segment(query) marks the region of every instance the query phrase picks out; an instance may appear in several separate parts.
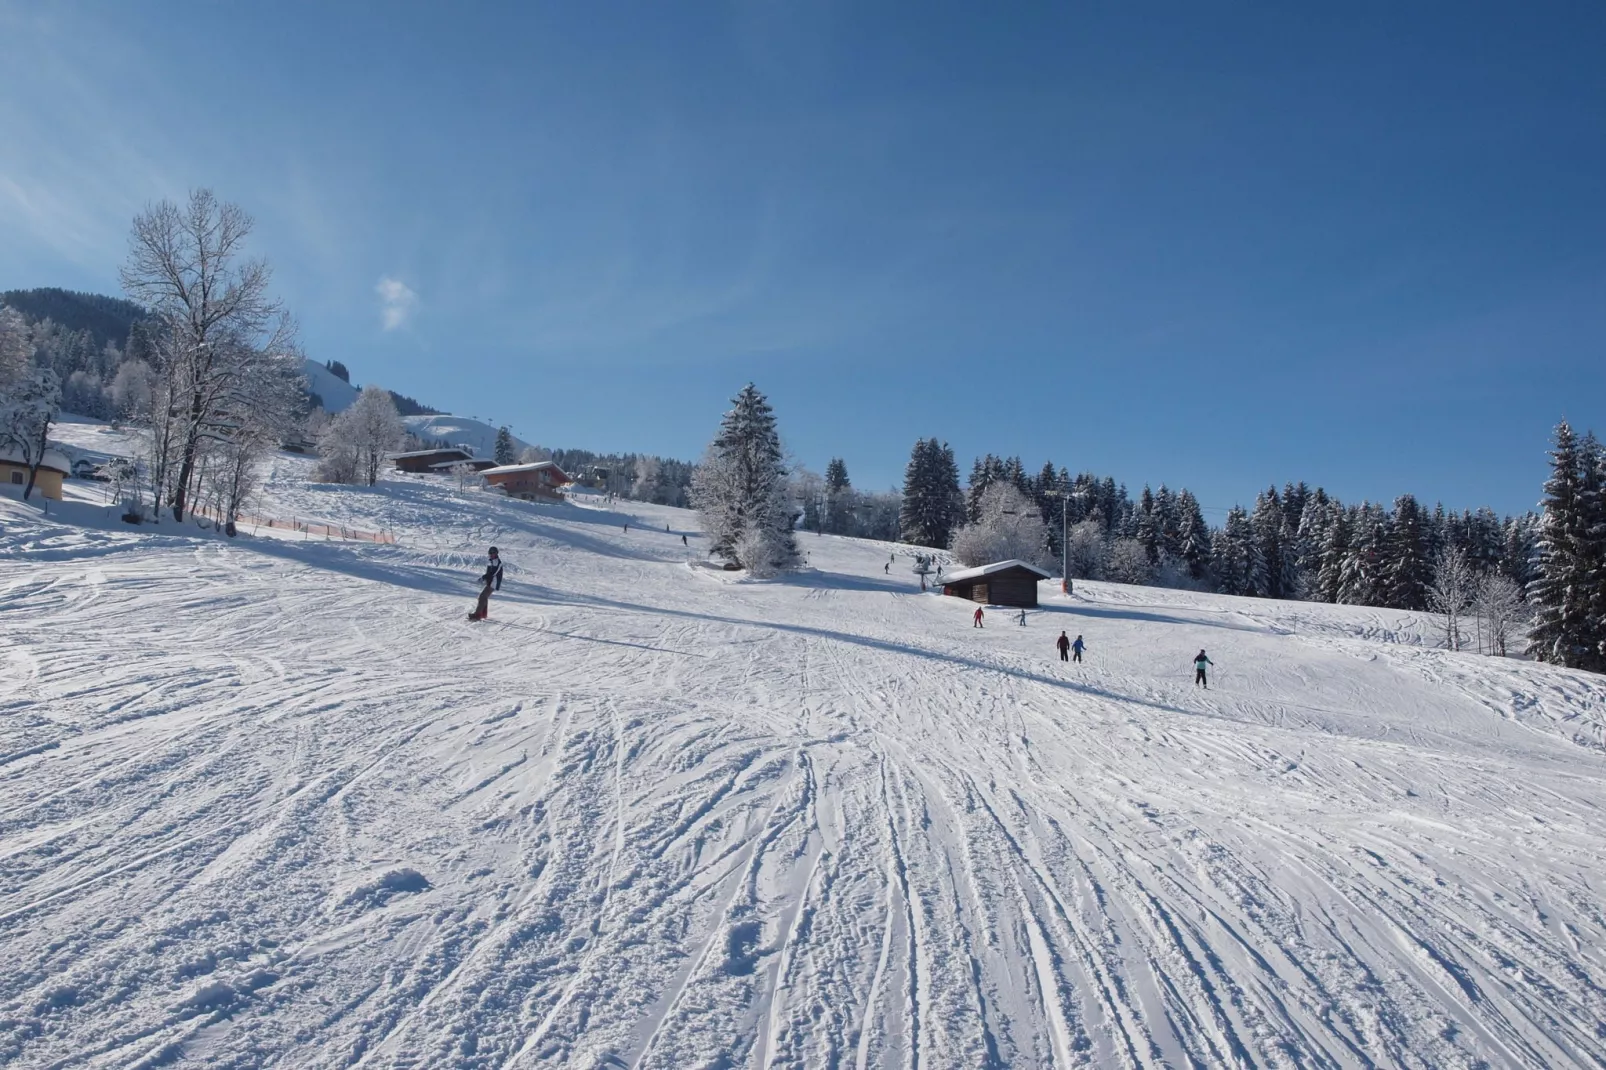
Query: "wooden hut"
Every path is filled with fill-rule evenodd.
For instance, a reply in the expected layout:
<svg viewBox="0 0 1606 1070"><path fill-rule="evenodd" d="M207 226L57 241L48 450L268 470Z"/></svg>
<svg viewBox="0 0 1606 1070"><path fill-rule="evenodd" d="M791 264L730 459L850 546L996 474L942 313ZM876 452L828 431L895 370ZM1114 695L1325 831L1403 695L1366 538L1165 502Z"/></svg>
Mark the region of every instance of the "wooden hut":
<svg viewBox="0 0 1606 1070"><path fill-rule="evenodd" d="M1021 561L1012 559L952 573L942 578L942 593L946 596L953 596L984 604L1032 608L1038 606L1038 582L1052 577L1049 572Z"/></svg>
<svg viewBox="0 0 1606 1070"><path fill-rule="evenodd" d="M393 460L398 470L405 472L424 474L430 473L434 466L444 464L448 466L473 459L473 455L469 450L458 447L448 447L405 452L394 455Z"/></svg>
<svg viewBox="0 0 1606 1070"><path fill-rule="evenodd" d="M543 462L499 466L487 469L480 473L488 485L501 489L510 496L530 500L561 500L561 488L573 481L552 461Z"/></svg>

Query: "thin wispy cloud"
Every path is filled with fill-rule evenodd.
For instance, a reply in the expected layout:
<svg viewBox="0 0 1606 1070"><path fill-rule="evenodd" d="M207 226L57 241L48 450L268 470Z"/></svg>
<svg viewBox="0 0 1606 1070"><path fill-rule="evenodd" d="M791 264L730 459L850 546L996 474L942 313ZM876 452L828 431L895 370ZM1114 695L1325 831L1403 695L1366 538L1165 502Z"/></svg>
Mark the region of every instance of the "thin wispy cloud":
<svg viewBox="0 0 1606 1070"><path fill-rule="evenodd" d="M407 326L419 302L418 294L403 282L388 275L381 278L374 289L381 302L382 327L386 332Z"/></svg>

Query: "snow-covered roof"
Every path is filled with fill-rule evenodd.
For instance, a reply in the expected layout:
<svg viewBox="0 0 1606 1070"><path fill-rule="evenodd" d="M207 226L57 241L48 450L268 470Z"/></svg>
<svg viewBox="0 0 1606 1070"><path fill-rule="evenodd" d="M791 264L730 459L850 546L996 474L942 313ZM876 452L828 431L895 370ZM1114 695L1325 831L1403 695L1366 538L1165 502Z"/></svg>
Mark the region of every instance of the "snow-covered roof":
<svg viewBox="0 0 1606 1070"><path fill-rule="evenodd" d="M940 582L944 585L960 583L976 579L1012 568L1019 567L1035 573L1044 579L1052 578L1050 573L1038 567L1017 559L1010 559L941 576Z"/></svg>
<svg viewBox="0 0 1606 1070"><path fill-rule="evenodd" d="M551 461L541 461L532 463L505 465L489 468L482 471L480 475L511 474L535 471L548 468L557 470L563 475L562 471L556 463Z"/></svg>
<svg viewBox="0 0 1606 1070"><path fill-rule="evenodd" d="M469 449L457 446L448 446L392 454L392 459L397 459L423 457L445 453L454 452L462 454L464 458L472 458L473 454Z"/></svg>
<svg viewBox="0 0 1606 1070"><path fill-rule="evenodd" d="M40 467L57 471L65 475L70 473L71 467L70 462L65 454L55 449L46 449ZM23 466L26 462L21 451L14 447L0 447L0 462Z"/></svg>

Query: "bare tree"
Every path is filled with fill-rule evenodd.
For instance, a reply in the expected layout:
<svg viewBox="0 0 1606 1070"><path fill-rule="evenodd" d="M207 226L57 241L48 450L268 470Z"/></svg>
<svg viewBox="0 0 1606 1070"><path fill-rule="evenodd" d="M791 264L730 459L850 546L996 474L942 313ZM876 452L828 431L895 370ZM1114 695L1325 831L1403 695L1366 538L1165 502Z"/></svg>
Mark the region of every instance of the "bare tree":
<svg viewBox="0 0 1606 1070"><path fill-rule="evenodd" d="M1506 656L1508 643L1514 630L1531 620L1531 608L1524 598L1520 585L1501 572L1483 575L1477 584L1473 607L1482 628L1488 632L1491 654Z"/></svg>
<svg viewBox="0 0 1606 1070"><path fill-rule="evenodd" d="M175 519L182 519L192 494L203 441L231 420L228 413L250 403L243 390L253 364L266 357L283 357L293 351L294 325L279 303L267 296L271 273L264 260L244 258L244 243L252 228L252 219L237 205L218 201L210 190L193 190L185 207L163 200L136 216L131 232L129 257L120 274L126 294L151 309L159 324L156 348L161 386L153 391L152 449L153 479L159 493L166 493Z"/></svg>
<svg viewBox="0 0 1606 1070"><path fill-rule="evenodd" d="M468 483L475 473L475 468L468 461L462 461L453 465L449 470L452 476L456 479L458 490L460 494L466 493Z"/></svg>
<svg viewBox="0 0 1606 1070"><path fill-rule="evenodd" d="M406 429L387 390L372 384L364 388L352 405L333 419L325 431L319 447L324 460L320 466L321 477L333 482L361 482L373 486L389 453L399 448L405 439Z"/></svg>
<svg viewBox="0 0 1606 1070"><path fill-rule="evenodd" d="M241 395L250 399L250 405L237 405L222 415L219 425L209 437L208 462L216 508L227 535L234 537L236 521L248 497L255 492L260 482L262 464L295 428L299 418L299 375L281 361L259 362L241 385Z"/></svg>
<svg viewBox="0 0 1606 1070"><path fill-rule="evenodd" d="M954 535L952 545L954 556L966 566L976 566L1003 560L1018 559L1034 565L1044 564L1048 561L1046 527L1037 506L1010 483L995 483L984 490L979 503L977 522L963 526Z"/></svg>
<svg viewBox="0 0 1606 1070"><path fill-rule="evenodd" d="M1461 618L1471 603L1477 586L1477 577L1464 551L1453 547L1440 553L1435 563L1433 574L1427 589L1429 610L1443 615L1447 647L1451 650L1460 650L1460 628Z"/></svg>

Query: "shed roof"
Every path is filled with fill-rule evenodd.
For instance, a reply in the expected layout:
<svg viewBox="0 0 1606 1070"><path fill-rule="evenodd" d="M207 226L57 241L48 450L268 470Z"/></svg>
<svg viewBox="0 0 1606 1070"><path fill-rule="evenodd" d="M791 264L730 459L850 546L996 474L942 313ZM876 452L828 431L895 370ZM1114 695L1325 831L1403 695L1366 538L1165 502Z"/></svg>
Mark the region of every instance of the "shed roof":
<svg viewBox="0 0 1606 1070"><path fill-rule="evenodd" d="M551 469L556 471L568 482L568 477L556 463L551 461L543 461L523 464L504 465L486 469L479 474L484 475L512 474L537 471L543 469Z"/></svg>
<svg viewBox="0 0 1606 1070"><path fill-rule="evenodd" d="M393 459L419 458L450 453L456 453L467 459L472 458L472 452L461 447L450 446L403 452L391 455Z"/></svg>
<svg viewBox="0 0 1606 1070"><path fill-rule="evenodd" d="M40 467L56 471L65 475L70 474L71 464L66 455L57 449L45 449ZM0 447L0 462L16 465L26 465L22 451L14 447Z"/></svg>
<svg viewBox="0 0 1606 1070"><path fill-rule="evenodd" d="M433 463L429 465L430 469L445 472L465 463L479 471L483 471L495 466L495 461L488 459L471 457L466 459L450 460Z"/></svg>
<svg viewBox="0 0 1606 1070"><path fill-rule="evenodd" d="M964 583L981 579L986 576L1014 568L1026 569L1044 579L1052 578L1051 573L1038 567L1017 559L1011 559L1005 561L993 563L944 575L940 581L944 586Z"/></svg>

